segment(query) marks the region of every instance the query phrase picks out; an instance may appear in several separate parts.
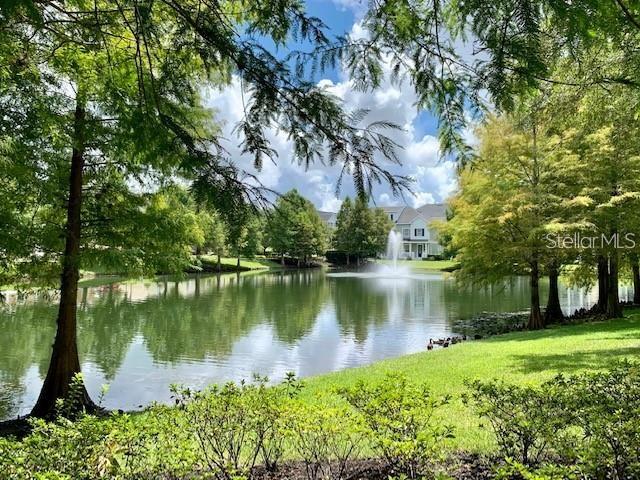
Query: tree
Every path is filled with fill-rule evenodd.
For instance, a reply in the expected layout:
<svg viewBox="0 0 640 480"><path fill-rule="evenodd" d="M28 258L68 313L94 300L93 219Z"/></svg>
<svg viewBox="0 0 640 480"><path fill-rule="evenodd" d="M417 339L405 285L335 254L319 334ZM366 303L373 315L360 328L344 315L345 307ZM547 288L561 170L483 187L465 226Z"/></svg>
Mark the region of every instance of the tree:
<svg viewBox="0 0 640 480"><path fill-rule="evenodd" d="M376 88L382 82L383 64L389 64L394 80L408 78L417 93L419 107L433 110L439 118L439 138L443 153L454 153L461 164L472 160L472 151L464 140L464 128L468 123L469 111L479 115L490 105L494 111L509 112L517 107L519 97L560 82L576 90L593 86L607 88L612 84L638 89L640 85L637 66L640 59L637 47L640 37L640 13L636 4L624 0L567 2L548 0L517 1L507 0L488 1L482 0L459 1L451 0L382 0L370 3L361 23L364 34L343 41L342 48L319 50L317 56L325 62L337 55L346 64L353 82L361 89ZM554 69L559 61L571 62L575 78L560 80L554 77ZM470 58L463 53L471 47L482 54Z"/></svg>
<svg viewBox="0 0 640 480"><path fill-rule="evenodd" d="M389 232L393 229L394 225L385 211L380 208L376 208L372 210L371 238L371 248L369 252L371 256L376 256L386 251Z"/></svg>
<svg viewBox="0 0 640 480"><path fill-rule="evenodd" d="M226 246L226 227L220 215L217 211L208 209L202 209L198 214L199 223L204 235L204 239L202 247L205 252L213 252L217 257L217 269L221 272L221 256L224 254Z"/></svg>
<svg viewBox="0 0 640 480"><path fill-rule="evenodd" d="M563 154L560 141L555 136L546 136L534 115L528 114L524 118L512 117L493 118L479 131L480 143L477 157L472 165L463 169L460 175L460 192L450 201L454 214L450 221L440 227L451 239L451 243L458 253L456 257L461 264L460 277L470 282L490 283L515 273L529 274L531 287L529 329L538 329L545 325L540 306L539 279L545 265L557 269L557 252L545 246L544 237L551 231L563 231L566 227L558 222L559 199L556 192L562 184Z"/></svg>
<svg viewBox="0 0 640 480"><path fill-rule="evenodd" d="M298 191L294 189L279 197L274 209L267 215L267 236L270 247L276 252L280 254L284 263L284 255L288 254L298 260L298 266L302 263L307 264L310 256L321 255L326 251L328 232L326 227L312 203L300 195Z"/></svg>
<svg viewBox="0 0 640 480"><path fill-rule="evenodd" d="M249 217L245 226L245 236L242 248L240 249L240 253L246 258L252 259L255 258L256 254L263 249L262 242L264 227L264 223L261 216L257 214L254 214Z"/></svg>
<svg viewBox="0 0 640 480"><path fill-rule="evenodd" d="M290 251L293 241L292 218L294 217L296 208L296 198L291 191L278 199L277 203L273 209L267 212L265 231L265 237L266 245L276 254L280 256L282 265L285 265L285 255Z"/></svg>
<svg viewBox="0 0 640 480"><path fill-rule="evenodd" d="M0 6L0 78L0 140L2 158L12 176L3 183L3 198L9 197L12 189L24 192L24 200L7 202L9 210L2 219L25 235L2 246L4 280L29 279L34 272L60 273L60 305L50 367L33 413L37 416L51 415L57 398L66 396L72 377L80 371L76 340L77 283L85 252L99 256L116 223L125 219L127 200L136 196L136 191L151 191L166 179L180 177L208 189L209 198L237 196L248 202L263 199L262 188L226 158L217 141L218 130L210 124L211 112L203 108L199 94L204 86L215 87L230 80L232 73L241 77L250 94L240 126L243 150L254 155L256 166L274 155L265 138L266 127L277 126L289 133L297 159L310 164L329 146L331 163L342 163L344 173L354 171L357 189L363 190L382 178L391 182L394 189L405 187L407 179L397 179L373 159L377 150L397 164L391 143L380 131L392 125L376 123L362 127L363 114L344 111L335 99L291 70L287 60L278 60L253 40L253 34L272 38L281 45L292 33L319 46L328 44L321 22L307 17L298 1L272 2L244 2L240 9L233 3L188 1L144 2L133 0L88 2L84 0L35 2L20 0ZM112 258L127 250L112 244ZM153 251L139 250L140 256L158 258ZM83 391L82 403L91 409L90 397ZM133 242L144 234L142 230L125 240ZM145 269L153 270L153 262L144 260ZM160 240L148 245L160 248Z"/></svg>
<svg viewBox="0 0 640 480"><path fill-rule="evenodd" d="M386 244L389 231L393 228L393 224L386 213L381 209L372 209L368 207L367 200L363 197L359 197L353 202L347 197L343 202L337 216L336 229L334 233L334 244L335 248L347 254L347 264L351 256L355 256L358 264L362 258L373 257L386 250Z"/></svg>
<svg viewBox="0 0 640 480"><path fill-rule="evenodd" d="M352 250L352 236L352 225L351 227L353 205L350 198L346 197L342 203L336 218L336 227L333 234L333 242L336 249L340 251L345 252L346 256L347 265L350 265L350 253Z"/></svg>
<svg viewBox="0 0 640 480"><path fill-rule="evenodd" d="M639 92L620 86L613 86L607 91L594 87L576 92L566 87L556 87L561 114L555 116L559 128L567 132L566 145L577 159L578 167L571 172L578 189L571 201L577 207L574 212L575 222L585 225L581 232L598 240L590 248L581 252L581 262L587 267L576 272L586 278L594 276L590 270L596 268L600 296L595 310L611 318L622 316L622 308L618 298L619 273L623 258L633 259L632 241L640 225L640 217L637 212L640 199L640 159L637 154L639 132L635 118Z"/></svg>

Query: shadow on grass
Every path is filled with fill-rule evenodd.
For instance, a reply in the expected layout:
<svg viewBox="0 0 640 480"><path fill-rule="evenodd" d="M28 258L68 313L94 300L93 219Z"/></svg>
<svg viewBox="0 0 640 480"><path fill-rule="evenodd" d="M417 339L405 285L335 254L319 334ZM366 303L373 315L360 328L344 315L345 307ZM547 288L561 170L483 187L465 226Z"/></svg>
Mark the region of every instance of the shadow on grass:
<svg viewBox="0 0 640 480"><path fill-rule="evenodd" d="M563 325L552 325L545 329L537 331L528 331L501 335L489 338L488 340L496 342L507 341L528 341L537 340L545 338L552 338L569 337L607 333L614 333L633 329L637 329L636 333L628 333L624 334L624 338L636 338L640 339L640 317L634 315L633 317L628 317L606 321L584 322L586 323ZM617 337L607 337L607 339L613 339Z"/></svg>
<svg viewBox="0 0 640 480"><path fill-rule="evenodd" d="M575 373L581 370L597 370L610 368L616 363L626 359L632 360L640 358L640 345L636 346L629 346L605 350L591 351L580 351L564 354L519 355L513 357L516 369L525 374L538 373L548 371L567 373Z"/></svg>

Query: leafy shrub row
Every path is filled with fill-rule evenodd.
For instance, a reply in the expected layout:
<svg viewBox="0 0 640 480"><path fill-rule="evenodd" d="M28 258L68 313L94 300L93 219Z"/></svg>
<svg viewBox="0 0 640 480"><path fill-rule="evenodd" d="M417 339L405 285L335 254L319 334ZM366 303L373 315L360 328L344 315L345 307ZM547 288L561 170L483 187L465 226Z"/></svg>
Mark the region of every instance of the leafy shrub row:
<svg viewBox="0 0 640 480"><path fill-rule="evenodd" d="M388 375L375 385L360 383L336 392L343 401L338 401L334 396L327 401L298 398L303 385L292 376L278 386L267 387L265 379L258 379L253 383L228 384L199 391L182 388L173 388L176 407L156 405L141 415L112 414L108 420L83 415L73 421L63 416L52 422L32 420L33 432L20 443L0 439L0 478L23 479L96 479L214 478L220 480L235 480L251 478L257 465L272 471L277 470L284 457L301 460L308 480L348 478L350 462L365 455L383 458L388 462L389 471L412 478L429 474L428 467L441 453L446 439L452 436L450 429L440 425L433 413L446 401L433 398L425 386L411 383L400 375Z"/></svg>
<svg viewBox="0 0 640 480"><path fill-rule="evenodd" d="M449 399L433 397L425 385L411 382L400 375L388 375L375 384L360 383L331 392L338 395L325 398L301 398L302 384L292 376L276 387L267 387L265 378L254 382L216 386L200 392L175 387L175 407L156 405L140 415L114 413L107 419L84 415L70 420L72 410L61 403L57 421L32 420L33 433L20 442L0 438L0 479L76 480L93 479L195 479L240 480L254 477L259 467L275 473L286 459L297 459L309 480L350 478L354 459L373 456L386 462L388 474L401 478L432 478L453 431L440 421L439 410ZM477 381L470 383L465 402L473 407L493 431L503 460L496 468L496 480L537 480L566 479L623 480L640 478L640 367L626 362L607 372L559 376L538 386L516 386L496 381Z"/></svg>
<svg viewBox="0 0 640 480"><path fill-rule="evenodd" d="M494 381L485 382L477 381L469 384L471 393L465 399L487 420L496 437L502 456L509 460L499 473L499 478L578 478L622 480L640 478L640 367L635 363L622 363L609 372L587 373L569 376L560 375L538 387L510 385ZM554 470L554 474L533 474L531 469Z"/></svg>

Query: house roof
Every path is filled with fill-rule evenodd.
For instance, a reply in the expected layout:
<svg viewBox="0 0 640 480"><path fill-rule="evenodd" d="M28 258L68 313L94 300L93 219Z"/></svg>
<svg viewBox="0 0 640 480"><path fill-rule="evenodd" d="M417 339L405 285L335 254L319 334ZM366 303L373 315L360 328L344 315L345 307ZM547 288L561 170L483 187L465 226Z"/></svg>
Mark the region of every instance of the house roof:
<svg viewBox="0 0 640 480"><path fill-rule="evenodd" d="M436 204L426 204L420 207L416 210L421 213L425 217L428 219L439 218L446 219L446 211L447 209L445 204L440 203Z"/></svg>
<svg viewBox="0 0 640 480"><path fill-rule="evenodd" d="M395 220L397 224L410 224L416 217L420 217L424 220L428 222L434 219L446 219L446 205L441 203L436 204L426 204L416 208L401 205L395 206L381 206L375 207L381 209L387 213L395 213ZM336 218L337 214L333 212L322 211L318 210L318 214L322 220L326 222L333 218Z"/></svg>
<svg viewBox="0 0 640 480"><path fill-rule="evenodd" d="M384 206L378 207L388 213L396 213L398 216L396 220L396 224L410 224L416 217L420 217L424 220L428 222L434 219L446 219L446 205L441 203L439 204L426 204L417 208L413 208L408 206Z"/></svg>
<svg viewBox="0 0 640 480"><path fill-rule="evenodd" d="M419 217L419 212L415 209L411 207L405 207L397 221L398 224L406 224L411 223L418 215Z"/></svg>

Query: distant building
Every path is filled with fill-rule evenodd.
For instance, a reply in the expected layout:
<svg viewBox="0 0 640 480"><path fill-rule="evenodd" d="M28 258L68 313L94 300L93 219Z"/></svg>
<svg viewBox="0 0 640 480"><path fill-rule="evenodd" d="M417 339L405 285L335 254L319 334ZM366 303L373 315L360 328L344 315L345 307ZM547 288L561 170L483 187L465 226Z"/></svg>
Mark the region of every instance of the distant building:
<svg viewBox="0 0 640 480"><path fill-rule="evenodd" d="M399 257L406 259L420 259L443 254L443 248L439 242L437 233L432 225L433 221L440 220L446 221L446 204L426 204L417 208L405 206L386 206L378 207L385 211L395 225L395 229L403 235L403 247ZM319 216L328 227L332 229L336 227L337 213L318 211Z"/></svg>
<svg viewBox="0 0 640 480"><path fill-rule="evenodd" d="M439 242L437 232L431 224L436 220L446 221L446 204L426 204L417 208L405 206L385 206L380 208L388 214L391 221L395 222L395 229L402 234L403 246L400 256L406 259L420 259L432 256L440 256L443 252L443 248Z"/></svg>
<svg viewBox="0 0 640 480"><path fill-rule="evenodd" d="M317 211L319 216L325 224L329 229L334 229L336 226L337 217L337 213L322 211Z"/></svg>

